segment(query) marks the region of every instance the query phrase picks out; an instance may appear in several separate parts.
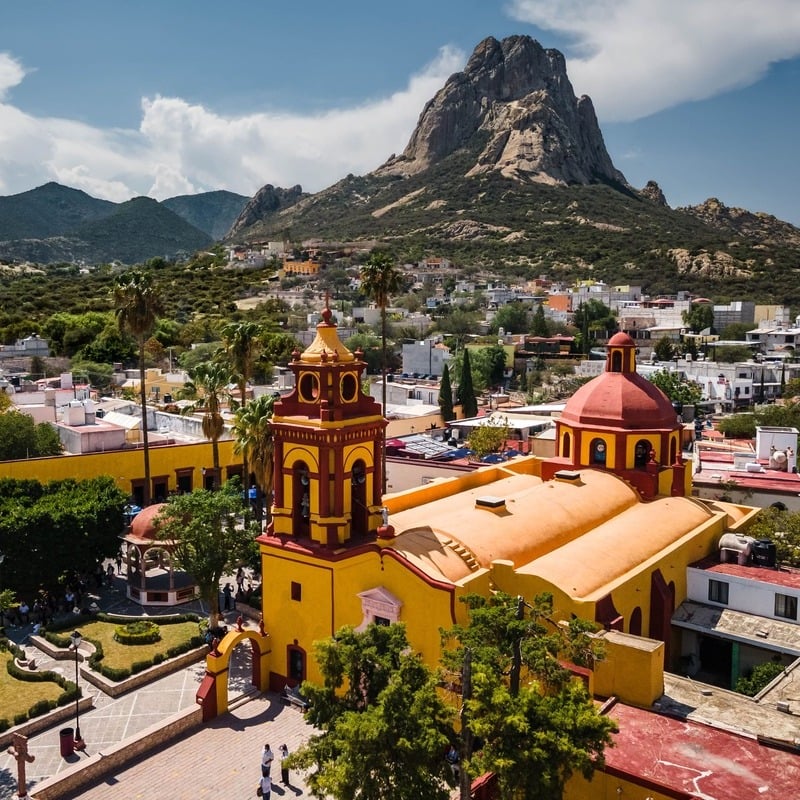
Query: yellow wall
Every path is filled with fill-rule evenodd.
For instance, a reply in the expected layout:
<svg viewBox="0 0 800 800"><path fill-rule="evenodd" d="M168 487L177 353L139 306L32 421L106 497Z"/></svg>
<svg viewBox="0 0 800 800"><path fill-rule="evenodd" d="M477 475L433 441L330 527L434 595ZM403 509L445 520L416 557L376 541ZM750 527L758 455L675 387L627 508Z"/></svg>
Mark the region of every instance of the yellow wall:
<svg viewBox="0 0 800 800"><path fill-rule="evenodd" d="M331 636L344 625L359 626L364 618L359 593L382 587L403 603L398 621L406 623L409 640L413 649L421 653L428 664L438 663L440 649L439 628L450 628L454 622L451 611L453 592L431 587L391 556L381 557L379 552L372 550L338 561L315 560L305 554L262 545L262 568L265 579L263 589L263 609L265 624L272 641L272 670L281 674L287 674L286 647L295 643L307 652L307 679L321 683L322 677L313 658L313 642ZM291 600L291 581L300 583L301 600Z"/></svg>
<svg viewBox="0 0 800 800"><path fill-rule="evenodd" d="M0 462L0 477L9 477L19 479L34 479L44 483L69 478L86 479L102 475L110 475L124 492L131 493L131 480L143 479L143 449L127 449L109 452ZM198 443L151 447L149 451L150 456L151 478L167 475L169 491L177 488L175 469L193 468L192 484L195 489L203 486L202 468L213 468L211 442ZM241 464L241 457L233 454L233 440L219 441L220 464L222 468L222 480L226 478L226 466Z"/></svg>
<svg viewBox="0 0 800 800"><path fill-rule="evenodd" d="M605 659L596 663L594 671L594 689L597 695L604 697L615 696L629 704L648 707L662 695L664 690L663 674L664 642L613 631L603 631L599 635L605 654Z"/></svg>
<svg viewBox="0 0 800 800"><path fill-rule="evenodd" d="M579 774L573 775L566 785L564 791L563 800L674 800L675 794L665 794L648 787L641 786L619 777L598 771L594 773L592 780L588 781Z"/></svg>

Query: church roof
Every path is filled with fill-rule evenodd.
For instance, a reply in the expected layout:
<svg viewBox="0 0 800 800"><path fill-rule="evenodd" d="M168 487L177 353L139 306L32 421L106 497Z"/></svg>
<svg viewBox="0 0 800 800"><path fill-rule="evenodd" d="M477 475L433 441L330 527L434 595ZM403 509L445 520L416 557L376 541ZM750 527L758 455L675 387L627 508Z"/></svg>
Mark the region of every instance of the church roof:
<svg viewBox="0 0 800 800"><path fill-rule="evenodd" d="M554 480L544 482L533 474L508 474L492 482L390 514L390 521L397 533L392 546L433 579L457 582L480 568L489 568L494 560L509 560L520 574L536 575L575 598L593 598L611 589L614 582L688 536L712 518L713 512L701 502L683 497L661 498L645 504L629 484L608 471L589 469L580 471L578 481ZM506 501L495 509L481 506L481 500Z"/></svg>
<svg viewBox="0 0 800 800"><path fill-rule="evenodd" d="M356 360L354 354L343 345L338 336L336 324L331 321L332 315L331 309L327 307L321 312L322 319L316 329L316 337L300 356L301 362L318 364L329 361L338 362L352 362Z"/></svg>
<svg viewBox="0 0 800 800"><path fill-rule="evenodd" d="M621 429L675 429L677 415L668 397L654 384L646 378L638 374L635 368L635 341L625 332L618 332L608 341L606 370L577 391L567 403L561 416L562 421L589 427L598 426ZM621 350L624 357L619 358Z"/></svg>

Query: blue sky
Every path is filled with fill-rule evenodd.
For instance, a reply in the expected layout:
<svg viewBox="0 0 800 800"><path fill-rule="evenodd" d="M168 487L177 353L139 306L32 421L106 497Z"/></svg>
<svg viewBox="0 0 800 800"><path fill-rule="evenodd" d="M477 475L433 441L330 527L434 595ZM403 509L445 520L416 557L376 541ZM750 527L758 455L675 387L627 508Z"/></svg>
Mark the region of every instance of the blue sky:
<svg viewBox="0 0 800 800"><path fill-rule="evenodd" d="M0 5L0 195L14 194L54 180L118 202L143 193L158 198L223 188L249 196L266 183L318 191L349 173L364 174L404 148L423 107L453 72L459 71L482 38L526 34L564 53L574 92L592 97L612 161L636 188L656 179L673 207L698 203L713 195L727 205L767 212L800 226L798 135L800 124L800 2L796 0L504 0L341 0L337 3L314 0L139 0L129 3L100 0L28 0Z"/></svg>

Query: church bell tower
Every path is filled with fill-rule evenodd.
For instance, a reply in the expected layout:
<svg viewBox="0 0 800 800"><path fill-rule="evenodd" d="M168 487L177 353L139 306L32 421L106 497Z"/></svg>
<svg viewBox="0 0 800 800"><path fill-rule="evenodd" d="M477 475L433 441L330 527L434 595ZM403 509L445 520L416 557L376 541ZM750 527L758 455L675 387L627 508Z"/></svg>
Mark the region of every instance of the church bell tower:
<svg viewBox="0 0 800 800"><path fill-rule="evenodd" d="M326 305L313 342L304 352L294 351L289 366L296 380L292 393L275 402L272 421L275 455L274 499L269 535L286 536L334 549L365 540L381 525L382 450L386 423L379 403L363 392L361 381L366 365L359 350L352 354L339 340L331 309Z"/></svg>

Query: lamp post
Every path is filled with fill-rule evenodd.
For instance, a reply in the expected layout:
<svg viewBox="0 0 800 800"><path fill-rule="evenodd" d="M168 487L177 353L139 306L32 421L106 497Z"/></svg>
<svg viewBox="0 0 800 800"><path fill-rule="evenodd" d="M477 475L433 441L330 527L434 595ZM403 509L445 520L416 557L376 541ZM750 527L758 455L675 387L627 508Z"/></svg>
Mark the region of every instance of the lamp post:
<svg viewBox="0 0 800 800"><path fill-rule="evenodd" d="M5 554L0 550L0 592L3 592L2 585L2 572L1 568L5 558ZM2 628L4 620L4 607L0 604L0 628Z"/></svg>
<svg viewBox="0 0 800 800"><path fill-rule="evenodd" d="M75 737L75 749L82 750L85 746L80 732L79 721L79 701L80 697L79 678L79 672L78 649L82 639L81 635L76 629L69 637L75 652L75 673L76 695L76 705L75 712L76 716Z"/></svg>

